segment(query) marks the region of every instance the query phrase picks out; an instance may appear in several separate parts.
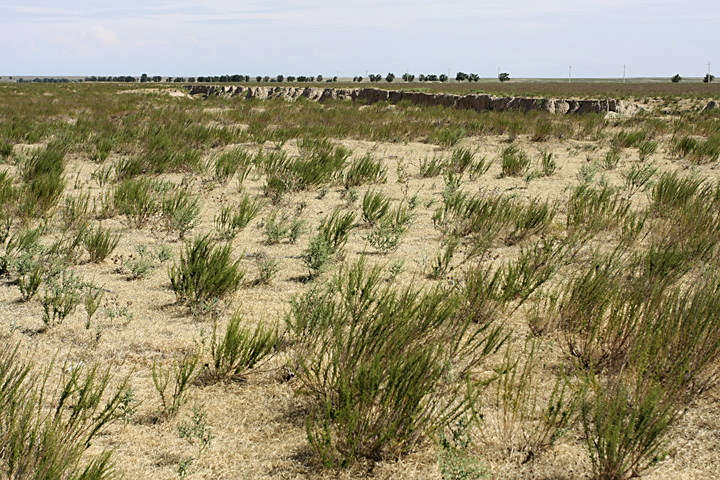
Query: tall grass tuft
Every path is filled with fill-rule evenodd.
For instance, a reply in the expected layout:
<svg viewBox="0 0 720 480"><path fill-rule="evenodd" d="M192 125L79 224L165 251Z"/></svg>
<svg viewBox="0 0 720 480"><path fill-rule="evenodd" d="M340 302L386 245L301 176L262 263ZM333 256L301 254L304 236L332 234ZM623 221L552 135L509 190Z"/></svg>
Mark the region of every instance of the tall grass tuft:
<svg viewBox="0 0 720 480"><path fill-rule="evenodd" d="M346 171L344 179L344 185L346 189L362 185L366 183L385 183L387 180L387 169L382 165L382 161L374 159L369 153L363 156L354 160Z"/></svg>

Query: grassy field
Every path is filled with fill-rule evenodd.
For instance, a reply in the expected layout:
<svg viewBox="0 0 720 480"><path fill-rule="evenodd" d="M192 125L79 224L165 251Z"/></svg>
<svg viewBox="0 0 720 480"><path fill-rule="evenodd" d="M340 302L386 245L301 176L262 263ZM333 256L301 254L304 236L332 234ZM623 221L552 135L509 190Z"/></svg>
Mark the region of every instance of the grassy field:
<svg viewBox="0 0 720 480"><path fill-rule="evenodd" d="M720 114L697 111L718 94L717 85L689 84L510 84L437 85L445 91L546 95L556 97L634 97L649 107L636 117L452 110L405 105L218 98L192 99L179 88L117 85L0 85L0 337L0 470L5 478L35 478L26 472L46 472L49 478L443 478L648 478L711 479L720 476L718 392L720 343L720 179Z"/></svg>

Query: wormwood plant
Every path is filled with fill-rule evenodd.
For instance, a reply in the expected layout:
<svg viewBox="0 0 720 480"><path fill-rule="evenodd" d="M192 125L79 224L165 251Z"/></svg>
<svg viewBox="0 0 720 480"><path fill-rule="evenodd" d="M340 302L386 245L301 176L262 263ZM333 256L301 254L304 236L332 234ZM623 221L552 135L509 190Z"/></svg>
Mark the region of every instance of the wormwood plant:
<svg viewBox="0 0 720 480"><path fill-rule="evenodd" d="M193 196L184 188L180 188L162 198L161 211L167 230L172 231L176 231L181 239L184 238L186 233L197 225L202 207L201 203L197 196Z"/></svg>
<svg viewBox="0 0 720 480"><path fill-rule="evenodd" d="M64 190L66 183L64 175L66 146L58 142L52 142L44 149L34 151L30 157L26 158L20 167L22 177L26 182L23 193L23 212L27 217L42 216L57 204Z"/></svg>
<svg viewBox="0 0 720 480"><path fill-rule="evenodd" d="M246 272L240 269L240 259L233 262L231 258L231 246L227 244L223 246L217 246L207 235L191 241L186 241L184 252L182 252L178 263L174 265L168 270L172 288L176 295L178 302L192 306L222 298L235 292L239 287Z"/></svg>
<svg viewBox="0 0 720 480"><path fill-rule="evenodd" d="M160 397L161 405L161 410L160 415L166 418L174 417L180 408L186 403L187 397L188 389L197 378L199 373L198 366L200 362L201 355L196 347L193 352L176 361L166 370L154 360L153 362L152 375L154 385Z"/></svg>
<svg viewBox="0 0 720 480"><path fill-rule="evenodd" d="M82 292L86 284L80 276L69 270L62 270L58 275L54 275L48 278L44 293L41 301L44 311L43 320L47 327L51 327L57 324L61 324L67 316L71 314L83 299Z"/></svg>
<svg viewBox="0 0 720 480"><path fill-rule="evenodd" d="M346 189L362 185L368 183L385 183L387 180L386 169L383 165L381 160L376 160L369 153L354 160L348 168L345 174L344 181L344 185Z"/></svg>
<svg viewBox="0 0 720 480"><path fill-rule="evenodd" d="M278 333L277 326L273 328L268 328L260 324L253 330L242 326L242 316L237 311L230 320L224 335L220 336L217 331L217 325L213 330L211 345L212 362L209 377L214 380L224 381L242 379L247 372L269 356L275 350L278 340Z"/></svg>
<svg viewBox="0 0 720 480"><path fill-rule="evenodd" d="M109 256L117 246L121 237L120 233L113 234L110 230L104 230L101 225L97 225L96 228L91 228L87 230L82 239L83 245L89 254L91 262L95 263L99 263Z"/></svg>
<svg viewBox="0 0 720 480"><path fill-rule="evenodd" d="M328 467L346 467L358 457L376 459L403 454L415 444L424 432L436 431L467 412L469 398L474 398L476 383L467 376L469 371L481 364L485 357L499 348L505 340L501 327L491 322L481 325L458 315L459 298L450 292L437 289L422 293L410 289L396 290L384 286L381 267L369 267L361 260L353 265L344 265L332 281L295 300L288 323L298 347L295 368L303 392L315 400L315 406L305 421L309 443Z"/></svg>
<svg viewBox="0 0 720 480"><path fill-rule="evenodd" d="M266 237L266 244L270 245L278 243L284 240L294 244L305 231L305 221L300 219L297 215L292 216L285 212L280 212L276 210L271 212L264 220L264 233Z"/></svg>
<svg viewBox="0 0 720 480"><path fill-rule="evenodd" d="M529 155L514 144L504 148L501 154L501 162L502 160L501 173L501 177L512 176L521 176L526 172L530 165L531 161Z"/></svg>
<svg viewBox="0 0 720 480"><path fill-rule="evenodd" d="M252 221L257 215L261 209L265 206L265 202L257 198L252 198L246 193L235 207L231 206L223 207L220 213L215 219L216 229L221 238L232 239Z"/></svg>
<svg viewBox="0 0 720 480"><path fill-rule="evenodd" d="M64 365L65 374L56 389L49 380L52 366L39 374L35 372L33 365L20 359L15 348L4 345L0 351L0 422L4 426L0 440L0 470L4 477L18 479L55 478L84 480L118 478L113 468L111 451L102 451L95 456L86 456L86 451L95 437L123 415L122 402L128 390L128 378L122 379L116 389L110 389L111 377L109 370L103 371L97 364L90 367Z"/></svg>
<svg viewBox="0 0 720 480"><path fill-rule="evenodd" d="M380 192L377 192L371 189L368 189L363 196L362 205L362 218L368 225L373 226L384 218L389 211L390 205L390 198Z"/></svg>
<svg viewBox="0 0 720 480"><path fill-rule="evenodd" d="M249 172L253 157L250 153L243 149L238 148L223 153L216 159L214 165L215 179L222 184L226 183L229 180L240 170L239 180L240 184L246 177Z"/></svg>
<svg viewBox="0 0 720 480"><path fill-rule="evenodd" d="M522 354L513 352L509 343L502 362L498 368L498 379L494 385L494 394L490 400L495 413L485 412L481 416L477 410L474 417L485 443L501 447L506 452L512 455L520 455L523 463L527 463L552 445L574 423L579 407L579 399L562 370L558 373L552 390L549 397L545 398L537 382L539 365L536 357L537 341L529 340L525 344Z"/></svg>

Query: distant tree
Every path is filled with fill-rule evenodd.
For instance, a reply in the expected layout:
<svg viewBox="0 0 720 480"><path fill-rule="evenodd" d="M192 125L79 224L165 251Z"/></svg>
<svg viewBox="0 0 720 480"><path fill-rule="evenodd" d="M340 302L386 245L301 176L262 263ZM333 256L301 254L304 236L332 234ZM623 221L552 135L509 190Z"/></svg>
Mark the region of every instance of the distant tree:
<svg viewBox="0 0 720 480"><path fill-rule="evenodd" d="M682 78L679 74L675 74L671 79L671 82L674 83L679 83L682 79Z"/></svg>
<svg viewBox="0 0 720 480"><path fill-rule="evenodd" d="M505 82L510 81L510 77L509 73L505 72L503 72L498 75L499 82Z"/></svg>
<svg viewBox="0 0 720 480"><path fill-rule="evenodd" d="M332 82L336 82L338 81L338 77L336 76L335 75L332 79Z"/></svg>
<svg viewBox="0 0 720 480"><path fill-rule="evenodd" d="M707 73L703 79L704 84L705 83L710 83L714 81L715 77L714 75Z"/></svg>
<svg viewBox="0 0 720 480"><path fill-rule="evenodd" d="M395 78L395 77L394 73L391 72L386 75L385 80L389 83L393 82Z"/></svg>
<svg viewBox="0 0 720 480"><path fill-rule="evenodd" d="M463 72L457 72L455 81L461 82L464 81L469 80L469 75Z"/></svg>
<svg viewBox="0 0 720 480"><path fill-rule="evenodd" d="M189 83L195 83L196 79L193 77L189 77L188 80Z"/></svg>
<svg viewBox="0 0 720 480"><path fill-rule="evenodd" d="M294 82L296 79L296 77L292 76L288 76L287 79L288 82Z"/></svg>
<svg viewBox="0 0 720 480"><path fill-rule="evenodd" d="M144 72L141 76L140 81L142 83L148 82L148 75L145 73Z"/></svg>
<svg viewBox="0 0 720 480"><path fill-rule="evenodd" d="M402 75L402 79L406 82L410 83L410 82L414 81L415 76L411 74L407 73L406 73Z"/></svg>
<svg viewBox="0 0 720 480"><path fill-rule="evenodd" d="M425 75L423 74L419 74L418 79L419 83L420 81L421 83L426 81Z"/></svg>
<svg viewBox="0 0 720 480"><path fill-rule="evenodd" d="M157 83L162 82L162 77L160 76L153 76L152 79L153 82Z"/></svg>
<svg viewBox="0 0 720 480"><path fill-rule="evenodd" d="M468 78L470 82L478 82L480 78L478 74L472 73L470 73Z"/></svg>
<svg viewBox="0 0 720 480"><path fill-rule="evenodd" d="M438 76L435 74L430 74L426 76L426 81L429 81L434 82L438 81Z"/></svg>
<svg viewBox="0 0 720 480"><path fill-rule="evenodd" d="M321 75L317 75L316 80L317 78L317 82L322 82L323 80L323 76Z"/></svg>
<svg viewBox="0 0 720 480"><path fill-rule="evenodd" d="M256 81L257 83L258 81L258 83L262 81L262 76L259 76L259 75L255 77Z"/></svg>
<svg viewBox="0 0 720 480"><path fill-rule="evenodd" d="M282 83L284 80L284 76L282 75L277 75L276 80L277 82Z"/></svg>
<svg viewBox="0 0 720 480"><path fill-rule="evenodd" d="M448 76L444 74L441 74L439 77L440 82L446 82L448 80Z"/></svg>

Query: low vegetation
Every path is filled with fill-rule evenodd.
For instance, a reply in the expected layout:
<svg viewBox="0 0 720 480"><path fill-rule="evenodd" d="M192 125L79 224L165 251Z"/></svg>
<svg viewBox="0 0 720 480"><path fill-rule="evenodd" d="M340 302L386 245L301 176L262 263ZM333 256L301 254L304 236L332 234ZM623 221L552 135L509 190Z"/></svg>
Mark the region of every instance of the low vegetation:
<svg viewBox="0 0 720 480"><path fill-rule="evenodd" d="M169 87L95 84L0 85L0 263L3 322L0 326L0 469L7 478L165 478L195 476L406 477L412 469L422 478L558 477L624 480L638 476L719 475L711 446L688 442L718 430L709 409L720 381L720 185L714 172L720 157L720 117L689 93L650 102L652 108L633 117L454 110L403 103L358 105L348 101L189 99ZM497 88L554 94L561 87L494 81ZM571 85L575 96L605 92L608 86ZM462 74L462 88L486 89L475 74ZM698 85L685 81L662 86L697 93ZM642 96L637 86L615 87L616 94ZM411 77L372 76L408 86ZM422 89L440 88L423 74Z"/></svg>

